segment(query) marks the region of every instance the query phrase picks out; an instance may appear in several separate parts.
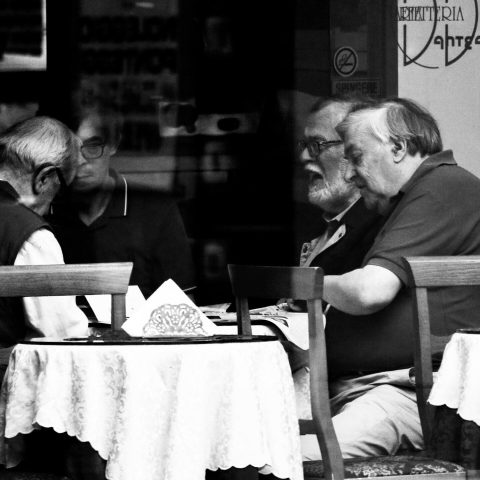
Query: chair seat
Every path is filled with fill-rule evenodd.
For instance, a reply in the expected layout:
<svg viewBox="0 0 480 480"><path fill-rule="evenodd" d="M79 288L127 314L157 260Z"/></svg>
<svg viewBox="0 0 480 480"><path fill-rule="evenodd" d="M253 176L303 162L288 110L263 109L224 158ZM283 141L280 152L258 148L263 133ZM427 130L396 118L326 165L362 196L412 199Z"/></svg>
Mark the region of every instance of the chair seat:
<svg viewBox="0 0 480 480"><path fill-rule="evenodd" d="M385 477L390 476L435 474L447 474L458 473L460 477L465 475L465 469L461 466L451 462L412 455L395 455L393 456L385 456L362 458L345 459L344 464L345 478ZM305 461L303 465L305 480L312 479L324 478L323 461Z"/></svg>

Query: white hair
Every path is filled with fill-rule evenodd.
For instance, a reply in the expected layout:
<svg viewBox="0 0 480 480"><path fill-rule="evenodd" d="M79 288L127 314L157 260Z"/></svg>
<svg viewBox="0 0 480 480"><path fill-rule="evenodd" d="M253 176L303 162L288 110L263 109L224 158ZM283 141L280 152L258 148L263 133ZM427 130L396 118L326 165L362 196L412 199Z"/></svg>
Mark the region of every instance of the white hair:
<svg viewBox="0 0 480 480"><path fill-rule="evenodd" d="M387 126L386 119L386 108L382 107L383 108L367 108L352 112L346 118L341 124L337 126L337 131L342 138L348 129L354 129L360 126L366 129L381 142L387 144L390 140L390 133Z"/></svg>
<svg viewBox="0 0 480 480"><path fill-rule="evenodd" d="M0 135L0 169L8 169L14 171L32 172L41 165L47 163L67 169L77 161L79 154L80 142L77 136L61 122L55 119L42 116L27 119L12 126Z"/></svg>

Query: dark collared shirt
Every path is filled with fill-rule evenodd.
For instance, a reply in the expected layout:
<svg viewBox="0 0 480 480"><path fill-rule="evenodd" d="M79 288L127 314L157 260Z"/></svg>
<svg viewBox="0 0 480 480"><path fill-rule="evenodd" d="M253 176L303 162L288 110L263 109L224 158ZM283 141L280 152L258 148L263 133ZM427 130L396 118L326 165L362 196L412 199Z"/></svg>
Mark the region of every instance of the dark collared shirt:
<svg viewBox="0 0 480 480"><path fill-rule="evenodd" d="M85 225L79 218L75 205L71 203L63 203L55 206L50 220L63 251L66 263L80 263L130 261L134 263L130 284L139 286L143 294L148 298L166 279L171 278L182 288L189 288L195 285L192 255L182 219L176 203L165 194L133 183L127 184L124 178L112 171L116 182L114 191L105 212L89 226Z"/></svg>
<svg viewBox="0 0 480 480"><path fill-rule="evenodd" d="M433 255L480 255L480 179L457 165L450 150L427 157L401 191L397 201L361 265L376 265L391 270L406 286L408 277L402 258L406 256ZM410 289L403 287L389 306L372 315L364 316L351 316L338 311L330 312L326 332L328 347L328 364L333 376L359 370L370 372L390 370L411 366L413 362L412 326L413 300ZM433 334L446 335L458 328L480 326L480 297L477 291L470 288L433 289L430 296L430 306Z"/></svg>

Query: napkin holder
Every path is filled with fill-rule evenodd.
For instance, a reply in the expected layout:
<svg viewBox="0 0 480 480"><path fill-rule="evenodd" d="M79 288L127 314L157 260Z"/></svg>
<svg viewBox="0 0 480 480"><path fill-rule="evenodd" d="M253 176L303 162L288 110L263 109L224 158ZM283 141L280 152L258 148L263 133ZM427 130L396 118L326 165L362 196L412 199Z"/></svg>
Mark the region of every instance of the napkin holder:
<svg viewBox="0 0 480 480"><path fill-rule="evenodd" d="M125 323L122 328L131 336L150 337L183 336L208 336L216 333L217 327L201 311L173 280L169 279L163 283Z"/></svg>

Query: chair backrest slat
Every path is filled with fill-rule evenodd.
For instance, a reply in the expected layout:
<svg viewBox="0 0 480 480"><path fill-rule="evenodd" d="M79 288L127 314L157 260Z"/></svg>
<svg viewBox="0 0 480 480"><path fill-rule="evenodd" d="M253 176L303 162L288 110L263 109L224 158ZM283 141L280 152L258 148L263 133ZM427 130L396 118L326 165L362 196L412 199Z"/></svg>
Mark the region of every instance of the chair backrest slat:
<svg viewBox="0 0 480 480"><path fill-rule="evenodd" d="M0 266L0 297L25 297L79 295L98 294L112 294L112 329L118 329L125 320L125 298L133 265L131 262L118 262L116 263L39 265L17 266Z"/></svg>
<svg viewBox="0 0 480 480"><path fill-rule="evenodd" d="M331 418L328 388L328 381L327 362L322 310L323 272L320 267L284 267L229 265L228 267L233 294L236 298L239 334L251 334L250 316L248 310L248 297L279 299L283 297L299 300L307 300L309 331L309 355L311 400L313 421L324 464L324 478L334 480L344 479L343 461L340 449Z"/></svg>
<svg viewBox="0 0 480 480"><path fill-rule="evenodd" d="M410 270L415 286L420 287L464 286L471 285L480 285L480 256L446 256L424 257L406 257L405 260Z"/></svg>
<svg viewBox="0 0 480 480"><path fill-rule="evenodd" d="M234 265L228 265L230 278L236 280L232 285L234 296L250 297L279 298L283 296L288 296L300 300L307 300L317 298L321 298L323 286L323 275L321 269L312 267L308 269L304 267L262 266ZM275 282L270 282L273 274Z"/></svg>
<svg viewBox="0 0 480 480"><path fill-rule="evenodd" d="M52 296L75 295L97 294L126 293L133 263L126 262L122 263L113 263L52 265L0 266L0 296L18 297L33 296Z"/></svg>

